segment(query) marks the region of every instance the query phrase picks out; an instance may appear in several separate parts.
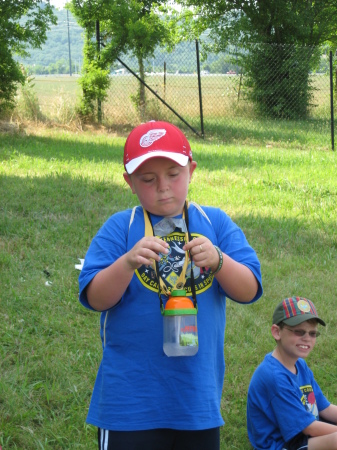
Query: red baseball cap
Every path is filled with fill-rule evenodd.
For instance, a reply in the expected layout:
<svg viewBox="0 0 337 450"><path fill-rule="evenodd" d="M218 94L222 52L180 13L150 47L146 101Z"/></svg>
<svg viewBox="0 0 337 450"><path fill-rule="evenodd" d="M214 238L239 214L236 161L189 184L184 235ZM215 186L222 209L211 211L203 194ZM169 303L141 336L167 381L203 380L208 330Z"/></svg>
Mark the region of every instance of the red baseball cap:
<svg viewBox="0 0 337 450"><path fill-rule="evenodd" d="M192 153L189 142L181 130L174 125L167 122L159 121L151 121L140 125L133 129L127 139L124 148L124 166L127 173L131 174L142 164L150 158L158 157L167 158L172 160L181 166L186 166L188 160L192 161Z"/></svg>

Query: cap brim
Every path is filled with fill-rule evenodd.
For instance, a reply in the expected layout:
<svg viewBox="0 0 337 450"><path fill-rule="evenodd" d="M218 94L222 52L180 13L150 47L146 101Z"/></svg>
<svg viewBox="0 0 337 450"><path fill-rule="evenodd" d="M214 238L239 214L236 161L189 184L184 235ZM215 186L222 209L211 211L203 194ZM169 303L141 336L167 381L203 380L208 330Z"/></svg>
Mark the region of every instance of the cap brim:
<svg viewBox="0 0 337 450"><path fill-rule="evenodd" d="M181 166L186 166L189 160L189 156L176 153L158 150L159 151L150 152L146 154L136 158L130 161L129 163L125 164L125 168L128 174L132 174L137 168L149 159L157 157L166 158L171 160L175 162Z"/></svg>
<svg viewBox="0 0 337 450"><path fill-rule="evenodd" d="M308 320L313 319L317 320L321 325L326 326L325 322L323 320L312 314L306 313L307 314L303 314L299 315L283 320L283 323L290 326L295 326L300 324Z"/></svg>

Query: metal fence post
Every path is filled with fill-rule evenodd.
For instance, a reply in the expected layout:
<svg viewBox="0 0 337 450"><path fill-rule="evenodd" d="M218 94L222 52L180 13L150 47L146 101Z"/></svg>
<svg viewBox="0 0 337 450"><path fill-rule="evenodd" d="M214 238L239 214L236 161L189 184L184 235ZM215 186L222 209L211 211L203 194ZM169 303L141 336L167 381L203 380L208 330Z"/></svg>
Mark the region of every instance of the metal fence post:
<svg viewBox="0 0 337 450"><path fill-rule="evenodd" d="M70 33L69 16L69 10L67 10L67 19L68 37L68 42L69 60L69 75L72 76L72 72L71 53Z"/></svg>
<svg viewBox="0 0 337 450"><path fill-rule="evenodd" d="M96 37L97 47L98 57L99 59L100 47L100 29L99 22L97 19L96 24ZM98 122L101 123L102 121L102 114L101 105L101 101L98 97L97 102L97 114Z"/></svg>
<svg viewBox="0 0 337 450"><path fill-rule="evenodd" d="M333 92L333 68L332 51L330 51L330 97L331 117L331 137L332 149L334 152L334 111Z"/></svg>
<svg viewBox="0 0 337 450"><path fill-rule="evenodd" d="M164 60L164 99L166 99L166 63Z"/></svg>
<svg viewBox="0 0 337 450"><path fill-rule="evenodd" d="M201 81L200 67L199 50L199 43L197 39L196 40L196 48L197 68L198 78L199 98L200 118L201 129L201 133L203 138L204 138L204 130L203 115L202 100Z"/></svg>

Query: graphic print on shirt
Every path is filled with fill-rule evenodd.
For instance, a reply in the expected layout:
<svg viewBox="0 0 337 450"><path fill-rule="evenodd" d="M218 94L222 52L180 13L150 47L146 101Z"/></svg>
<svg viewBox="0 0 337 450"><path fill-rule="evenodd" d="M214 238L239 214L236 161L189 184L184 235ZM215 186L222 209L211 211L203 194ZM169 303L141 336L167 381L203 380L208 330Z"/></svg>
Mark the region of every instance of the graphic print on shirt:
<svg viewBox="0 0 337 450"><path fill-rule="evenodd" d="M300 389L303 395L302 396L301 400L306 410L306 411L310 412L315 416L316 420L319 420L319 414L316 402L315 393L314 395L313 389L311 385L304 385L306 386L301 386Z"/></svg>
<svg viewBox="0 0 337 450"><path fill-rule="evenodd" d="M182 271L185 259L185 252L182 248L185 243L185 233L179 232L174 232L169 235L160 238L169 244L169 254L161 254L161 259L159 262L159 271L160 277L170 291L174 288ZM208 289L211 285L214 277L210 272L210 268L199 268L193 264L193 272L195 283L196 293L201 293ZM137 270L135 272L138 278L144 286L153 291L158 292L158 283L155 271L153 267L143 265ZM186 272L186 279L185 288L187 295L191 295L191 264L189 263ZM192 238L203 237L203 236L192 232Z"/></svg>

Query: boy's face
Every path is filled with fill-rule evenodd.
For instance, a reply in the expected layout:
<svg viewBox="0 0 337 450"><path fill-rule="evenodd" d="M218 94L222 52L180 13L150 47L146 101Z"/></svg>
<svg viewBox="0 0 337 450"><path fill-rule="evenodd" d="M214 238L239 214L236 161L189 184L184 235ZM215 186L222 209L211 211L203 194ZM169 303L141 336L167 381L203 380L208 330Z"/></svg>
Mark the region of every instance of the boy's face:
<svg viewBox="0 0 337 450"><path fill-rule="evenodd" d="M274 338L276 339L279 351L286 357L290 359L296 360L299 358L306 358L314 347L316 342L316 337L313 336L317 330L317 323L312 323L305 321L298 325L291 327L285 324L283 328L281 328L276 325L272 325L272 333ZM304 333L305 332L304 336L299 336Z"/></svg>
<svg viewBox="0 0 337 450"><path fill-rule="evenodd" d="M197 164L193 161L189 163L183 168L176 163L166 158L152 158L144 162L131 176L124 172L124 178L129 185L133 193L136 194L143 207L152 214L168 217L173 217L182 213L188 191L188 187Z"/></svg>

